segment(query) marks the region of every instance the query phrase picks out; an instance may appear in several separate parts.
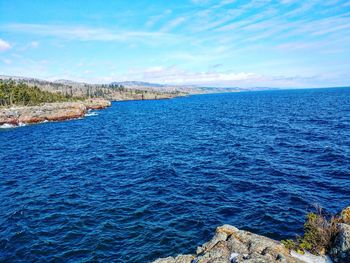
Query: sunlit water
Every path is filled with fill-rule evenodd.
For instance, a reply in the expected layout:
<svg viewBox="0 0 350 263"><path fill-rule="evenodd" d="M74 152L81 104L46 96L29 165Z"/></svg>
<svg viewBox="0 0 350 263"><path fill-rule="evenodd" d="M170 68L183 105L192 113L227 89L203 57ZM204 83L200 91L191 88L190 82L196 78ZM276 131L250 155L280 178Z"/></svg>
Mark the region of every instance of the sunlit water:
<svg viewBox="0 0 350 263"><path fill-rule="evenodd" d="M317 202L329 212L337 212L350 203L350 88L286 91L275 91L194 96L169 100L117 102L111 107L79 120L34 125L0 130L0 262L22 261L27 262L51 261L58 262L94 261L115 262L148 262L159 257L194 252L196 246L210 239L216 226L226 223L279 239L293 236L301 231L305 213Z"/></svg>

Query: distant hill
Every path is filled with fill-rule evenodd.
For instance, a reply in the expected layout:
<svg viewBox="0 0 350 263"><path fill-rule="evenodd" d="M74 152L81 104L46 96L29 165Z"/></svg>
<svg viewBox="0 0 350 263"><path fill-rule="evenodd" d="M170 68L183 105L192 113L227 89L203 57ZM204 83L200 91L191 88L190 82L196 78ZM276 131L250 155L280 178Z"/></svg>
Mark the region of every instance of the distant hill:
<svg viewBox="0 0 350 263"><path fill-rule="evenodd" d="M132 89L148 89L156 91L171 92L178 91L187 93L192 94L215 93L235 92L243 90L237 87L231 88L209 87L205 87L193 85L179 85L161 84L145 82L135 81L125 81L123 82L113 82L110 84L122 85L127 88Z"/></svg>
<svg viewBox="0 0 350 263"><path fill-rule="evenodd" d="M91 84L61 79L62 80L50 81L32 78L12 76L6 76L0 75L0 80L13 81L16 83L24 83L31 87L37 87L43 91L48 91L54 93L58 93L66 97L87 98L104 98L110 100L126 100L164 98L170 98L172 97L185 95L188 94L175 89L170 91L166 89L162 90L153 89L148 86L140 86L127 87L121 84Z"/></svg>
<svg viewBox="0 0 350 263"><path fill-rule="evenodd" d="M58 79L60 80L56 80L52 82L66 85L83 85L88 83L86 83L78 82L70 80L62 79Z"/></svg>
<svg viewBox="0 0 350 263"><path fill-rule="evenodd" d="M75 97L101 97L112 100L120 97L121 96L127 97L131 94L144 94L146 93L155 95L166 94L171 94L172 96L175 94L196 94L217 93L236 92L249 91L270 90L275 88L261 87L244 88L234 87L210 87L191 85L176 85L152 83L139 81L130 81L114 82L103 84L92 84L64 79L54 80L56 81L50 81L33 78L14 76L8 76L0 75L0 79L7 80L13 80L16 82L22 82L27 84L30 86L36 86L45 91L56 92Z"/></svg>
<svg viewBox="0 0 350 263"><path fill-rule="evenodd" d="M126 86L135 86L152 87L164 87L168 85L152 83L147 82L135 81L124 81L122 82L113 82L109 84L114 84Z"/></svg>
<svg viewBox="0 0 350 263"><path fill-rule="evenodd" d="M110 84L121 85L130 89L149 89L159 91L178 91L185 92L191 94L215 93L237 92L246 91L253 91L270 90L274 90L278 88L262 87L251 87L247 88L233 87L218 87L208 86L186 85L179 85L161 84L145 82L137 81L125 81L123 82L113 82Z"/></svg>

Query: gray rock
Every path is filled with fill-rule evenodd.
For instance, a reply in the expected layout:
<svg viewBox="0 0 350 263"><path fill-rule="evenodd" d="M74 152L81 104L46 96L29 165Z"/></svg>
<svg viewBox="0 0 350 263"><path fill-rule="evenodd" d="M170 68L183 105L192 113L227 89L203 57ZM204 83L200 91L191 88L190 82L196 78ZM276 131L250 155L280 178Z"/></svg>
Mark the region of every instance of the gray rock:
<svg viewBox="0 0 350 263"><path fill-rule="evenodd" d="M191 263L195 257L193 256L195 255L179 255L175 258L173 257L161 258L163 259L158 259L153 263Z"/></svg>
<svg viewBox="0 0 350 263"><path fill-rule="evenodd" d="M168 258L163 258L155 260L153 263L175 263L175 258L171 257L166 257Z"/></svg>
<svg viewBox="0 0 350 263"><path fill-rule="evenodd" d="M339 224L339 233L336 238L333 246L330 250L330 254L332 258L332 260L336 263L349 263L350 261L350 225L346 224Z"/></svg>
<svg viewBox="0 0 350 263"><path fill-rule="evenodd" d="M191 263L192 261L195 257L194 255L180 255L175 258L175 263Z"/></svg>
<svg viewBox="0 0 350 263"><path fill-rule="evenodd" d="M198 261L198 263L204 263L225 262L230 262L230 257L231 253L227 246L227 243L224 241L219 241L212 247L206 251L203 255Z"/></svg>
<svg viewBox="0 0 350 263"><path fill-rule="evenodd" d="M184 258L184 261L176 261L178 258L165 258L154 262L159 263L215 263L259 263L257 262L265 263L277 262L300 263L305 262L291 256L288 250L279 242L266 237L254 234L247 231L236 229L238 228L228 225L224 225L217 228L214 237L209 241L197 248L197 255L195 256Z"/></svg>

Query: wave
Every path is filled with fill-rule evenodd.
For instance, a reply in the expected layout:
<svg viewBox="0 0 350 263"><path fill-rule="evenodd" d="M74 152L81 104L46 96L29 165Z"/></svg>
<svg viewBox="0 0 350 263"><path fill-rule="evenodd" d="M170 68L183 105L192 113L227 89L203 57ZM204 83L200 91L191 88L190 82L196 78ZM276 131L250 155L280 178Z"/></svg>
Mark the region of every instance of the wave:
<svg viewBox="0 0 350 263"><path fill-rule="evenodd" d="M17 124L19 125L5 123L5 124L0 125L0 129L5 129L16 128L26 126L26 124L22 123Z"/></svg>
<svg viewBox="0 0 350 263"><path fill-rule="evenodd" d="M87 117L94 116L98 116L98 113L97 112L93 112L87 111L89 112L84 115Z"/></svg>

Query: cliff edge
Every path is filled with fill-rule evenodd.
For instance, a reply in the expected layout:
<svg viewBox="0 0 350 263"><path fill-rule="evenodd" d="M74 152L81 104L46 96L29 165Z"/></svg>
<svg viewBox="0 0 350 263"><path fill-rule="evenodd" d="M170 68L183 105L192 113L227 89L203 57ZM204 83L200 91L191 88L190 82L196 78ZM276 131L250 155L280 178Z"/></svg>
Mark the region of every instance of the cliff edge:
<svg viewBox="0 0 350 263"><path fill-rule="evenodd" d="M112 102L102 99L88 99L84 101L72 102L68 102L46 103L42 105L34 106L16 106L8 108L0 108L0 125L7 124L17 126L21 124L29 124L38 123L46 121L59 121L72 119L79 118L84 116L89 109L94 110L103 109L110 106Z"/></svg>
<svg viewBox="0 0 350 263"><path fill-rule="evenodd" d="M303 255L288 249L280 242L266 237L242 230L230 225L224 225L217 228L214 237L209 241L198 247L195 254L183 255L158 259L152 263L245 263L269 263L273 262L296 263L350 263L350 206L341 212L342 221L338 225L338 233L327 255L316 256L305 251Z"/></svg>

